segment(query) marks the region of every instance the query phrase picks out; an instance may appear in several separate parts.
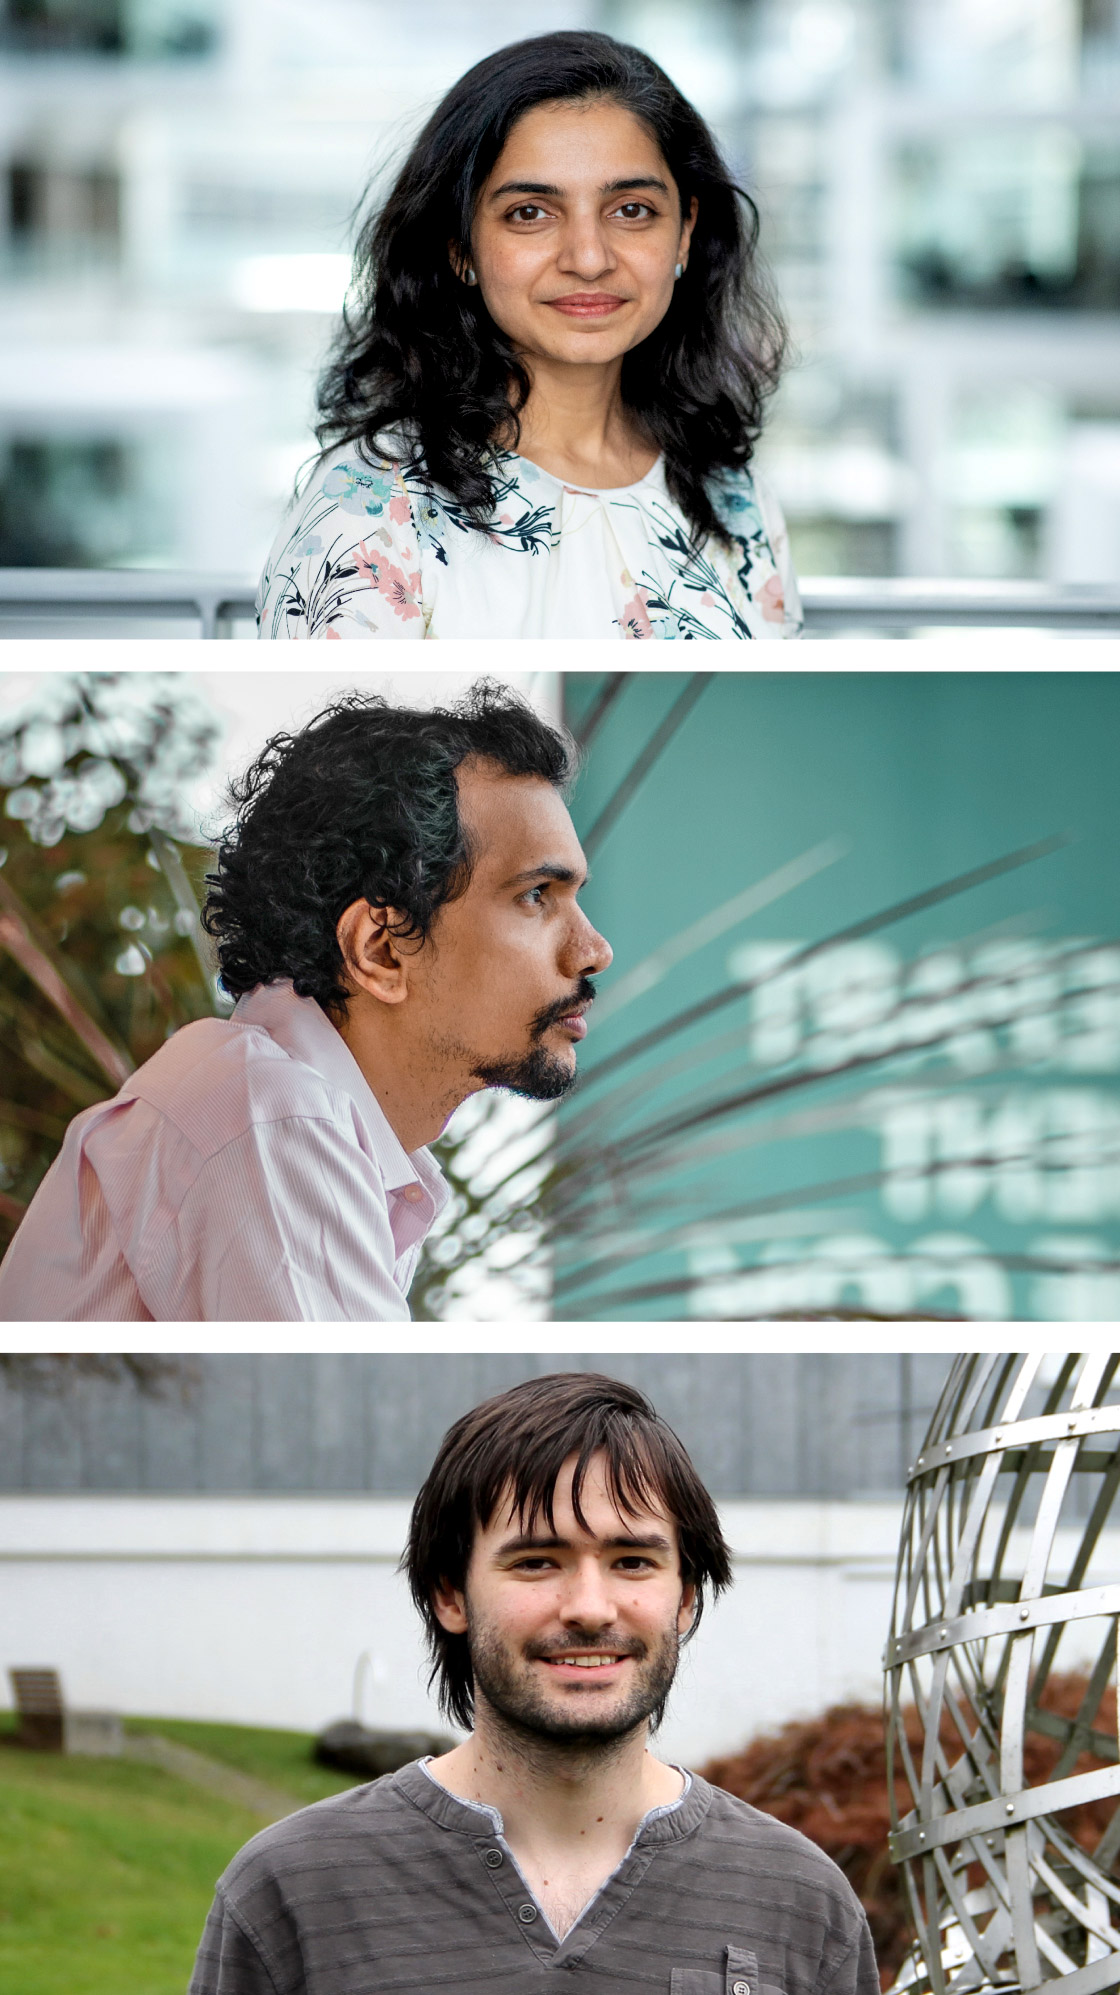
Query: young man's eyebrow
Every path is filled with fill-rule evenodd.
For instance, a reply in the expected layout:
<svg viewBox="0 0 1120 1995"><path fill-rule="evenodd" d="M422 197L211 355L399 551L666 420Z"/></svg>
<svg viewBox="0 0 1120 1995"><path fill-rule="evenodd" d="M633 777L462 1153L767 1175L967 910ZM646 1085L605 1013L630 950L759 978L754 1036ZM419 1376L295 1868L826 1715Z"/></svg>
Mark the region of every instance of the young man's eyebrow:
<svg viewBox="0 0 1120 1995"><path fill-rule="evenodd" d="M540 1551L573 1549L574 1542L557 1534L526 1533L515 1536L503 1542L498 1549L498 1556L508 1556ZM674 1549L669 1540L657 1533L645 1534L621 1534L597 1541L604 1550L644 1550L671 1553Z"/></svg>
<svg viewBox="0 0 1120 1995"><path fill-rule="evenodd" d="M562 198L565 190L553 184L516 181L509 181L496 188L488 198L493 201L511 194L535 195L550 198ZM599 190L600 194L605 195L634 190L645 189L656 190L668 196L669 189L666 183L658 177L650 175L622 178L603 184Z"/></svg>
<svg viewBox="0 0 1120 1995"><path fill-rule="evenodd" d="M551 879L563 884L572 884L579 888L587 884L591 874L586 872L582 873L559 862L544 862L540 865L526 869L513 876L503 884L506 888L524 884L537 879Z"/></svg>

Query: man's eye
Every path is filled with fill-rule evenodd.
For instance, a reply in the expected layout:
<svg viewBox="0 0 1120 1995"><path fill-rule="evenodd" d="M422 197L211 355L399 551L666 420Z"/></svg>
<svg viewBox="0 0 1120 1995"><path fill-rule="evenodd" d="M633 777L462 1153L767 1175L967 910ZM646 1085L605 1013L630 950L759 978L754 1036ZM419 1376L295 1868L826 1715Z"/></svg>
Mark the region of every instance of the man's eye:
<svg viewBox="0 0 1120 1995"><path fill-rule="evenodd" d="M522 897L525 901L535 905L542 905L544 897L547 891L547 883L529 889Z"/></svg>

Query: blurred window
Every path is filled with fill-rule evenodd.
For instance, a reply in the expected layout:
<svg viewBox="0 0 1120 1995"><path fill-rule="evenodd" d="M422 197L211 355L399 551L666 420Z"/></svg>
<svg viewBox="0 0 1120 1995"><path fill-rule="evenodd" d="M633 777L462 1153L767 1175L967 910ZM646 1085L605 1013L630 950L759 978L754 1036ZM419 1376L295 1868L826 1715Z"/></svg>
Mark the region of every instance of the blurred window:
<svg viewBox="0 0 1120 1995"><path fill-rule="evenodd" d="M102 166L77 168L16 157L7 168L9 243L15 257L40 265L45 261L103 261L106 250L116 253L120 235L120 179L115 169Z"/></svg>
<svg viewBox="0 0 1120 1995"><path fill-rule="evenodd" d="M895 254L901 292L914 302L988 308L1115 309L1120 303L1120 146L1079 141L1070 131L1052 127L1030 131L994 130L973 134L951 133L902 147L897 158L895 189Z"/></svg>
<svg viewBox="0 0 1120 1995"><path fill-rule="evenodd" d="M111 565L142 550L146 539L144 512L132 450L118 440L77 441L54 439L13 439L0 446L0 567L87 567Z"/></svg>
<svg viewBox="0 0 1120 1995"><path fill-rule="evenodd" d="M0 46L30 54L101 55L134 55L148 57L192 57L210 53L218 41L211 0L127 0L0 0Z"/></svg>

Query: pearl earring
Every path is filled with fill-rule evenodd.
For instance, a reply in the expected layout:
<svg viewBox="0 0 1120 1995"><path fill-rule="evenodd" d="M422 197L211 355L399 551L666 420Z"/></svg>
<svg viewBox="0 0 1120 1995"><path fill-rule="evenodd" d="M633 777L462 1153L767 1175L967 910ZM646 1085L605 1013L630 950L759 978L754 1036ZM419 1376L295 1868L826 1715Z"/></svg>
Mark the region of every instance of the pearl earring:
<svg viewBox="0 0 1120 1995"><path fill-rule="evenodd" d="M476 286L478 280L473 267L468 266L465 273L465 281L468 286Z"/></svg>
<svg viewBox="0 0 1120 1995"><path fill-rule="evenodd" d="M682 263L678 262L675 267L674 276L675 280L679 280L683 273L684 267Z"/></svg>

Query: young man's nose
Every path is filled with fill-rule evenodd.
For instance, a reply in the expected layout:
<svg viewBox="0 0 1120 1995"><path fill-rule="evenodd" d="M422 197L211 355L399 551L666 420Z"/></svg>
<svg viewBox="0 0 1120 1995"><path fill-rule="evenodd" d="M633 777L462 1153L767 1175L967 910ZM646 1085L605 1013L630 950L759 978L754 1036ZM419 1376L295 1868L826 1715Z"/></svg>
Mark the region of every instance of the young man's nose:
<svg viewBox="0 0 1120 1995"><path fill-rule="evenodd" d="M605 1578L595 1562L582 1565L569 1575L561 1606L561 1619L588 1629L601 1629L614 1620L615 1610Z"/></svg>

